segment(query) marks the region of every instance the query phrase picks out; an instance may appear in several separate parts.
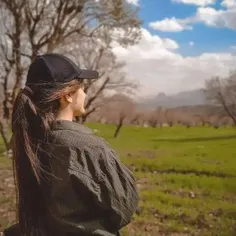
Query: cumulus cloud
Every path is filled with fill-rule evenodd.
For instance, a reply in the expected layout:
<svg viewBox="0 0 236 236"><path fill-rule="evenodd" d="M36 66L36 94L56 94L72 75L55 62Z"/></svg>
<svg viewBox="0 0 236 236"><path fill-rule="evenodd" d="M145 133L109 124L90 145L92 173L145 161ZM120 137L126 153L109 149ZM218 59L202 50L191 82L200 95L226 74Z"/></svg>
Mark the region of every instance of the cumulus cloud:
<svg viewBox="0 0 236 236"><path fill-rule="evenodd" d="M200 22L210 27L229 28L235 30L236 30L236 4L235 6L234 8L233 5L232 5L226 9L221 9L217 10L211 7L199 7L196 12L194 16L189 17L182 19L177 19L173 17L171 18L166 18L160 21L152 22L148 25L152 28L160 31L173 32L179 32L185 30L189 30L193 28L192 25Z"/></svg>
<svg viewBox="0 0 236 236"><path fill-rule="evenodd" d="M236 7L236 0L223 0L221 4L223 6L227 8L232 8Z"/></svg>
<svg viewBox="0 0 236 236"><path fill-rule="evenodd" d="M218 27L223 27L230 28L234 30L236 29L236 8L230 8L226 10L216 10L213 8L208 7L206 8L200 8L197 10L196 17L196 21L202 22L209 26Z"/></svg>
<svg viewBox="0 0 236 236"><path fill-rule="evenodd" d="M220 24L219 20L223 21L222 20L222 17L219 17L222 15L223 11L221 10L218 11L212 8L208 7L206 8L198 8L197 12L196 13L196 19L199 21L203 22L208 25L211 26L215 26Z"/></svg>
<svg viewBox="0 0 236 236"><path fill-rule="evenodd" d="M160 21L150 22L149 25L152 28L156 30L167 32L180 32L184 30L191 30L192 28L192 27L188 25L188 20L183 20L177 19L174 17L170 18L166 18Z"/></svg>
<svg viewBox="0 0 236 236"><path fill-rule="evenodd" d="M139 0L126 0L126 2L135 6L138 6L139 4ZM98 3L100 1L101 0L96 0L94 1Z"/></svg>
<svg viewBox="0 0 236 236"><path fill-rule="evenodd" d="M130 78L135 79L141 84L140 95L144 96L150 94L154 95L161 92L173 93L186 90L200 88L204 86L205 80L213 76L226 76L231 70L235 69L235 65L236 55L229 53L207 53L194 57L184 57L175 50L179 47L178 43L170 39L163 39L156 35L152 35L148 30L142 28L142 36L139 44L124 48L116 44L113 48L114 52L120 60L122 60L126 62L125 70Z"/></svg>
<svg viewBox="0 0 236 236"><path fill-rule="evenodd" d="M205 6L213 4L217 3L216 2L216 0L172 0L172 2L181 3L188 4L192 4L200 6Z"/></svg>
<svg viewBox="0 0 236 236"><path fill-rule="evenodd" d="M125 60L129 60L129 59L133 61L136 60L151 59L149 58L156 59L168 57L169 58L175 55L173 51L179 48L179 46L177 42L171 39L167 38L163 39L156 35L151 35L150 32L143 28L141 31L142 36L140 42L137 44L132 46L127 49L122 47L115 43L113 45L113 51L118 55L120 59L124 58ZM138 57L134 57L135 54Z"/></svg>
<svg viewBox="0 0 236 236"><path fill-rule="evenodd" d="M127 2L133 5L138 6L139 4L139 0L126 0Z"/></svg>
<svg viewBox="0 0 236 236"><path fill-rule="evenodd" d="M173 39L165 38L167 39L162 39L162 42L163 46L167 49L171 49L169 50L173 49L174 50L179 48L179 46L176 41L172 40Z"/></svg>

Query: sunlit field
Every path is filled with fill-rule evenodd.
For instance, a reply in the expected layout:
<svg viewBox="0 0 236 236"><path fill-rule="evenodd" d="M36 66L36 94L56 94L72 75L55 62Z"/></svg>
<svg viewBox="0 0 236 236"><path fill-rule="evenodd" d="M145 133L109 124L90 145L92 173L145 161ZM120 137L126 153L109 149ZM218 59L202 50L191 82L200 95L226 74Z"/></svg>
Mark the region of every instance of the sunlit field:
<svg viewBox="0 0 236 236"><path fill-rule="evenodd" d="M172 235L193 235L232 236L236 235L236 128L222 128L216 129L208 127L199 127L187 128L183 127L145 128L130 126L123 127L118 137L114 139L115 126L100 124L88 124L88 126L95 130L97 135L104 137L118 153L119 157L133 172L136 178L140 196L139 207L131 224L122 230L123 235L143 236ZM0 160L0 210L1 214L0 221L1 230L14 222L14 188L10 160L2 156Z"/></svg>

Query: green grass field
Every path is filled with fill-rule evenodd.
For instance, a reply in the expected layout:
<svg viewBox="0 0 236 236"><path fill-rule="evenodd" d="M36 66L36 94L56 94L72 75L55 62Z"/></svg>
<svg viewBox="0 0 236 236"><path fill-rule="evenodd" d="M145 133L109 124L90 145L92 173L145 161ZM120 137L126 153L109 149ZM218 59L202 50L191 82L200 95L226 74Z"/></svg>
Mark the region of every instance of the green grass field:
<svg viewBox="0 0 236 236"><path fill-rule="evenodd" d="M215 129L208 127L196 127L188 129L183 127L162 128L162 129L155 128L123 127L120 134L117 139L113 139L113 134L116 126L111 125L89 124L89 127L98 130L97 134L107 139L119 155L120 159L132 169L137 179L137 184L140 194L140 199L139 208L132 223L123 230L123 235L140 236L174 235L178 236L182 235L219 236L236 236L236 129L232 128L225 128ZM6 158L0 157L0 182L3 183L0 187L0 214L1 212L0 225L1 229L5 227L14 221L14 190L12 183L10 162Z"/></svg>

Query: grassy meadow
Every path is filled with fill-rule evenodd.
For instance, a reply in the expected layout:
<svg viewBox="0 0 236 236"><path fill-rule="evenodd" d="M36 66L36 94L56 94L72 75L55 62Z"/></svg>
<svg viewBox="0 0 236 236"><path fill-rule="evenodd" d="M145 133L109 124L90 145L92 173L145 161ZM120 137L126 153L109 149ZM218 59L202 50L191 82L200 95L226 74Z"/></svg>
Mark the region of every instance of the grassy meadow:
<svg viewBox="0 0 236 236"><path fill-rule="evenodd" d="M231 127L215 129L210 127L199 127L187 128L183 127L145 128L130 126L123 127L117 139L112 138L116 126L99 124L87 124L91 128L97 130L97 135L104 137L118 153L120 158L134 173L136 178L140 196L139 207L132 223L123 230L123 236L156 236L160 235L167 236L185 236L189 235L212 236L236 236L236 129ZM13 179L11 173L11 162L5 157L0 157L0 231L14 221L14 192Z"/></svg>

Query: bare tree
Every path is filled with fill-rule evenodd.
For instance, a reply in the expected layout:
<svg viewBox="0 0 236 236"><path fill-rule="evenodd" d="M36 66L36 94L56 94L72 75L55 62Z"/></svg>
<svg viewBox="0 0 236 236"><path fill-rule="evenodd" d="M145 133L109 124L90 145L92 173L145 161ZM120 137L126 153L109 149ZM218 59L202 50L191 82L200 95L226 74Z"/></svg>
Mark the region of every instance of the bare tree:
<svg viewBox="0 0 236 236"><path fill-rule="evenodd" d="M148 118L148 124L152 127L157 127L159 124L160 128L162 126L161 122L162 124L161 120L163 117L163 112L164 112L162 108L163 107L159 107L157 108L153 111L150 114Z"/></svg>
<svg viewBox="0 0 236 236"><path fill-rule="evenodd" d="M136 125L140 124L139 123L140 117L141 119L142 114L136 111L135 113L134 111L129 121L129 124Z"/></svg>
<svg viewBox="0 0 236 236"><path fill-rule="evenodd" d="M221 126L228 126L232 125L232 119L231 119L227 116L225 116L221 118L220 121Z"/></svg>
<svg viewBox="0 0 236 236"><path fill-rule="evenodd" d="M114 133L114 137L116 138L119 134L124 123L125 124L129 124L137 119L136 105L132 99L132 98L120 93L105 98L103 102L103 105L100 110L98 116L103 117L109 123L116 124L116 129Z"/></svg>
<svg viewBox="0 0 236 236"><path fill-rule="evenodd" d="M118 97L115 98L115 104L116 112L115 110L116 116L116 125L117 123L116 129L114 134L114 138L117 138L125 121L128 123L135 118L136 119L135 114L134 116L135 110L135 105L133 101L127 97L125 96L120 96L120 98Z"/></svg>
<svg viewBox="0 0 236 236"><path fill-rule="evenodd" d="M171 127L175 124L176 118L175 120L176 116L176 115L174 111L170 109L166 109L165 112L164 118L166 123L167 123L169 127Z"/></svg>
<svg viewBox="0 0 236 236"><path fill-rule="evenodd" d="M137 118L137 122L136 120L137 125L142 126L142 127L145 126L146 122L148 119L148 115L149 115L147 110L140 110L136 112L136 113L138 117Z"/></svg>
<svg viewBox="0 0 236 236"><path fill-rule="evenodd" d="M206 91L205 89L208 98L211 102L220 108L220 112L229 116L232 120L235 126L236 124L236 73L233 73L227 78L222 79L218 77L213 78L207 81L206 84Z"/></svg>
<svg viewBox="0 0 236 236"><path fill-rule="evenodd" d="M9 121L11 113L11 106L14 102L16 96L24 81L24 75L30 63L38 53L53 52L63 48L70 39L74 39L74 45L76 45L76 39L83 37L91 38L103 29L110 30L114 29L118 30L122 30L123 34L117 35L117 41L123 45L129 45L135 43L138 38L140 22L137 16L137 9L134 8L124 0L100 0L98 1L90 0L0 0L1 35L0 39L1 83L4 90L3 108L4 118Z"/></svg>
<svg viewBox="0 0 236 236"><path fill-rule="evenodd" d="M202 114L197 114L194 116L196 119L199 124L200 122L200 125L204 126L208 124L209 124L209 115L208 115L204 113L200 113Z"/></svg>

